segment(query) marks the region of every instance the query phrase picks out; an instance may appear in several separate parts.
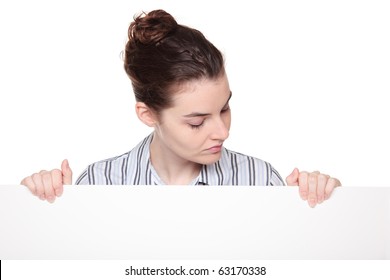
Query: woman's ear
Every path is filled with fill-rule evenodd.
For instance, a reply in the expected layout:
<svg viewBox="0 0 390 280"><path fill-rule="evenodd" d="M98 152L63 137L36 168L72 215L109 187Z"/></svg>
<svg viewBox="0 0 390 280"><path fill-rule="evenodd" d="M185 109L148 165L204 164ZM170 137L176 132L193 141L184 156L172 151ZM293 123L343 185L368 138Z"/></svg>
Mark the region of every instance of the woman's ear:
<svg viewBox="0 0 390 280"><path fill-rule="evenodd" d="M150 127L155 127L155 126L157 123L157 118L155 112L151 109L144 103L142 102L136 102L135 108L138 118L145 124Z"/></svg>

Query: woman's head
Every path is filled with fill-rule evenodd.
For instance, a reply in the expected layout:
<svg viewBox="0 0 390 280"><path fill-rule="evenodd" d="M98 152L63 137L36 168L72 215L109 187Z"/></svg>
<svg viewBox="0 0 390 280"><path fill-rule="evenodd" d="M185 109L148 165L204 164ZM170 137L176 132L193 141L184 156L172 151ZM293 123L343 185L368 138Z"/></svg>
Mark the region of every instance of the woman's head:
<svg viewBox="0 0 390 280"><path fill-rule="evenodd" d="M128 32L129 40L126 45L124 66L126 71L132 82L134 92L137 101L145 103L148 107L158 114L163 110L172 106L172 96L184 84L198 80L205 79L214 80L224 75L224 62L221 52L197 30L178 24L172 16L163 10L156 10L147 14L143 14L135 18L130 25Z"/></svg>
<svg viewBox="0 0 390 280"><path fill-rule="evenodd" d="M136 107L137 114L141 121L155 129L152 145L157 146L165 155L159 155L165 159L170 158L204 164L210 164L220 158L222 145L228 136L230 127L230 115L229 100L231 96L231 92L224 68L224 62L221 52L198 31L178 24L171 15L161 10L156 10L136 18L129 28L129 40L126 46L125 59L125 69L132 82L133 87L137 102Z"/></svg>

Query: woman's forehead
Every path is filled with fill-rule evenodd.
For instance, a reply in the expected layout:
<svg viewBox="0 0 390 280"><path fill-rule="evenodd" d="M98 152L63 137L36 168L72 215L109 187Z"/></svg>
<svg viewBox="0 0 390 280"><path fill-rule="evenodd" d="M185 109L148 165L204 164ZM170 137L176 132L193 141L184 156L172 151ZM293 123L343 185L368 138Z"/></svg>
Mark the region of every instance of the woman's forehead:
<svg viewBox="0 0 390 280"><path fill-rule="evenodd" d="M189 81L181 84L177 89L172 95L173 106L183 104L185 104L189 102L193 103L212 102L215 100L223 100L229 97L231 93L228 81L226 75L224 75L216 79L210 79L204 78L202 79Z"/></svg>

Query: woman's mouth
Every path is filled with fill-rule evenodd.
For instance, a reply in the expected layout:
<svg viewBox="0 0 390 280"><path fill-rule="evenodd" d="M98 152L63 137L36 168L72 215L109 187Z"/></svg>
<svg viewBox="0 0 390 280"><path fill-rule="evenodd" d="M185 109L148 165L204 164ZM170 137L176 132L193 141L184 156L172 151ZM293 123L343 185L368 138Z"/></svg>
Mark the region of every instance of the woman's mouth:
<svg viewBox="0 0 390 280"><path fill-rule="evenodd" d="M208 151L210 151L212 153L216 153L220 152L222 148L222 144L218 145L217 145L209 148Z"/></svg>

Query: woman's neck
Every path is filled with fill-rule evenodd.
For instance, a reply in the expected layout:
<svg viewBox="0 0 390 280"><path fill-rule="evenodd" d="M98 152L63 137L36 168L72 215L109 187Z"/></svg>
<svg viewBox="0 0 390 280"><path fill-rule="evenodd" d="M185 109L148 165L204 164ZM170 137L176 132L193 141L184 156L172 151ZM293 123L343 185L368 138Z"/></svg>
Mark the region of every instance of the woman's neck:
<svg viewBox="0 0 390 280"><path fill-rule="evenodd" d="M182 158L173 153L172 150L167 147L154 135L154 136L150 145L150 157L151 163L156 171L158 175L165 184L170 185L187 185L191 182L198 176L201 169L201 164L189 161Z"/></svg>

